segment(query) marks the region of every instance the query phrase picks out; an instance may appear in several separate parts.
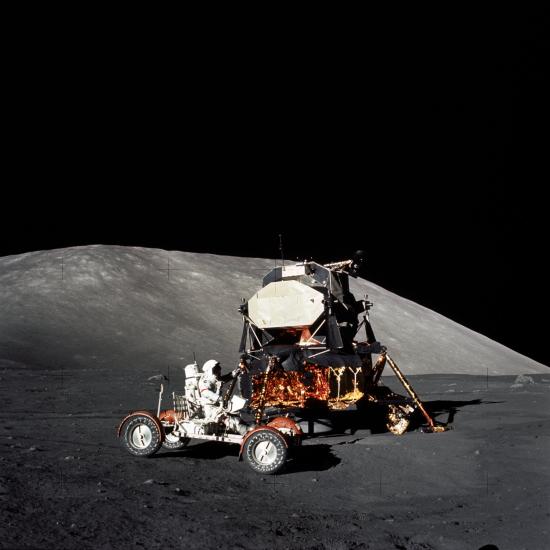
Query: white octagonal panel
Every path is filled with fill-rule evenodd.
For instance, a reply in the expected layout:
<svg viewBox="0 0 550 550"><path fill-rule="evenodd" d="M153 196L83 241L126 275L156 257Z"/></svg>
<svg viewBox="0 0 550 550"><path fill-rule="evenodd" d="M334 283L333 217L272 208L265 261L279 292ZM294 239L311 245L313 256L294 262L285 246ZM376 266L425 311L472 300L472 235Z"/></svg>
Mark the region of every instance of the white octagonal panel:
<svg viewBox="0 0 550 550"><path fill-rule="evenodd" d="M248 314L253 323L262 329L310 326L317 320L324 310L322 293L295 280L283 281L285 280L268 284L248 300Z"/></svg>

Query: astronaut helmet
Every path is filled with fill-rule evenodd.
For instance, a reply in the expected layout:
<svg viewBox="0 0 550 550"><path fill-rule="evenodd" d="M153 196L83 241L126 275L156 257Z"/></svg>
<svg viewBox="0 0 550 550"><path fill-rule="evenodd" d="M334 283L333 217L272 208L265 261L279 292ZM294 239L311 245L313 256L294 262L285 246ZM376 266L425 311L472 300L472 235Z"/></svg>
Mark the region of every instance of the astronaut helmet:
<svg viewBox="0 0 550 550"><path fill-rule="evenodd" d="M205 374L209 376L212 376L214 372L214 369L217 367L221 368L220 364L217 360L211 359L205 362L202 369Z"/></svg>

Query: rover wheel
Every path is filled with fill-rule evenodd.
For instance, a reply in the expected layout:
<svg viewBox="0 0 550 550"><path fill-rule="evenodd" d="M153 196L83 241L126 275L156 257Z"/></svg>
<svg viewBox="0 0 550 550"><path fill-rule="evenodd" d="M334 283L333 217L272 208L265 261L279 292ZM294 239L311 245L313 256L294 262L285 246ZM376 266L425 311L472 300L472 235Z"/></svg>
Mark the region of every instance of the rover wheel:
<svg viewBox="0 0 550 550"><path fill-rule="evenodd" d="M284 466L287 456L287 449L283 437L269 430L259 430L249 437L245 444L243 454L246 461L251 468L258 473L269 474L275 474Z"/></svg>
<svg viewBox="0 0 550 550"><path fill-rule="evenodd" d="M162 444L163 447L169 450L176 450L181 449L186 446L187 446L190 440L189 438L181 438L170 433L166 433L164 442Z"/></svg>
<svg viewBox="0 0 550 550"><path fill-rule="evenodd" d="M149 417L145 415L136 415L128 419L124 424L122 430L122 443L128 452L136 456L150 456L157 452L161 446L161 433L157 424Z"/></svg>
<svg viewBox="0 0 550 550"><path fill-rule="evenodd" d="M403 410L403 408L399 406L394 405L390 405L388 410L387 421L386 426L389 431L395 435L403 435L409 427L410 421L410 417L407 410Z"/></svg>

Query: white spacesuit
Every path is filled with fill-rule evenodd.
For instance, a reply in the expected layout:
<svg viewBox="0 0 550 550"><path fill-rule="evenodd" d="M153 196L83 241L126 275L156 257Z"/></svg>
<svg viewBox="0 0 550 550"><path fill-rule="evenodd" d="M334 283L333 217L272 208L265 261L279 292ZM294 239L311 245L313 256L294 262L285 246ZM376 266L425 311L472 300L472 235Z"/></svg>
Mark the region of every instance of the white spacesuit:
<svg viewBox="0 0 550 550"><path fill-rule="evenodd" d="M188 364L185 368L185 396L187 401L187 405L192 417L198 416L201 408L201 403L200 394L198 388L198 382L201 375L199 372L198 365L196 363Z"/></svg>
<svg viewBox="0 0 550 550"><path fill-rule="evenodd" d="M233 432L243 434L247 431L248 425L242 421L238 414L233 414L225 413L221 416L222 407L220 391L223 383L237 376L241 372L239 368L234 369L231 373L221 376L221 366L218 361L212 359L205 362L203 366L203 373L198 382L198 387L206 421L215 422L222 418L228 429Z"/></svg>

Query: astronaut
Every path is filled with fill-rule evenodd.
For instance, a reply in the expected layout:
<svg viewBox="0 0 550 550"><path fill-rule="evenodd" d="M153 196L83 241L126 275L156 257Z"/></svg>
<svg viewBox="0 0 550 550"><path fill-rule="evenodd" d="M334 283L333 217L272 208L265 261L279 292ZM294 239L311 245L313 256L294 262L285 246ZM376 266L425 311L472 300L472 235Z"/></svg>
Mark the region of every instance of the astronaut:
<svg viewBox="0 0 550 550"><path fill-rule="evenodd" d="M222 376L220 363L214 359L210 359L203 364L203 373L198 382L198 387L201 401L204 411L205 420L212 422L216 422L219 418L223 418L225 424L230 431L244 435L248 429L248 425L243 421L238 414L224 413L221 417L220 414L222 412L221 393L222 382L226 382L239 375L241 368L236 368L232 372Z"/></svg>
<svg viewBox="0 0 550 550"><path fill-rule="evenodd" d="M184 369L185 375L185 395L190 414L192 418L200 414L201 406L200 394L198 388L198 382L201 376L197 363L196 362L186 365Z"/></svg>

